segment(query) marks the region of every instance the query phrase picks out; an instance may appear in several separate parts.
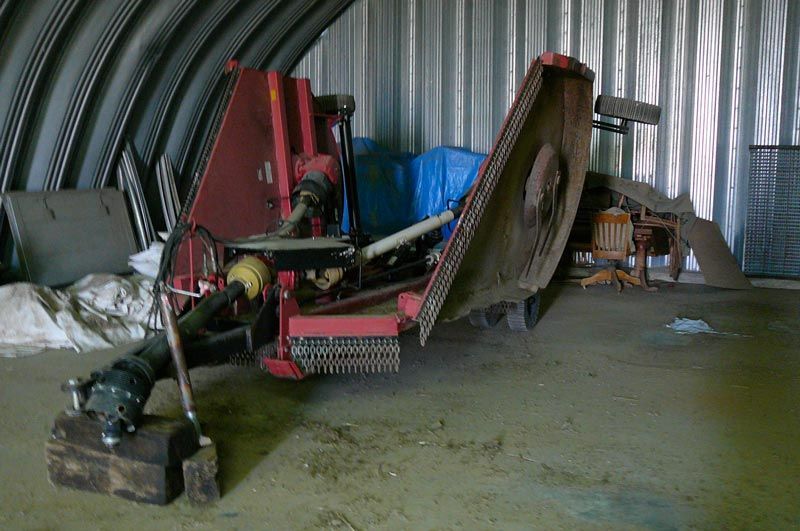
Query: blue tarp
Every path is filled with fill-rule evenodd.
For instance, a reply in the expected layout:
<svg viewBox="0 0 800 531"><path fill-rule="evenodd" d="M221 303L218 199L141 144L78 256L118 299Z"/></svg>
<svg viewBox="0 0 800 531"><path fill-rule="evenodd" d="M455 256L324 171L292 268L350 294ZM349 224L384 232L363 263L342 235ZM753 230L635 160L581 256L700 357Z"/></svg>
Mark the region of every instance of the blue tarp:
<svg viewBox="0 0 800 531"><path fill-rule="evenodd" d="M476 177L485 155L459 148L447 147L437 147L417 156L407 153L393 152L367 138L355 138L354 143L359 202L362 224L365 231L372 235L386 235L400 230L418 221L447 209L466 194ZM452 227L443 227L444 238L449 237ZM346 232L349 224L345 215L342 229Z"/></svg>

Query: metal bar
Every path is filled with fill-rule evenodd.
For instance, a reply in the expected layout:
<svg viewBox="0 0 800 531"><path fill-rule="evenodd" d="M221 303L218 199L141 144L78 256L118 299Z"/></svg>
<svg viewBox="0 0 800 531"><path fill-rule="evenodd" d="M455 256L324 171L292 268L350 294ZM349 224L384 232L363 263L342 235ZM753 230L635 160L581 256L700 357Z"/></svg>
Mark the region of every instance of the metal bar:
<svg viewBox="0 0 800 531"><path fill-rule="evenodd" d="M274 137L276 162L280 195L280 208L282 216L287 217L291 214L291 197L294 173L291 162L292 158L288 132L288 119L285 105L284 82L283 76L277 72L267 72L270 93L271 117Z"/></svg>
<svg viewBox="0 0 800 531"><path fill-rule="evenodd" d="M315 307L306 313L306 315L317 315L321 314L330 315L357 311L366 307L379 304L396 296L403 292L423 289L427 284L430 279L430 274L425 275L411 280L372 290L365 290L345 299L322 305Z"/></svg>
<svg viewBox="0 0 800 531"><path fill-rule="evenodd" d="M361 251L362 262L365 262L395 249L403 244L414 240L453 221L458 214L456 209L452 209L428 218L365 247Z"/></svg>
<svg viewBox="0 0 800 531"><path fill-rule="evenodd" d="M254 347L251 341L251 327L247 324L228 331L207 335L201 338L187 343L185 349L187 356L187 362L190 369L196 367L230 362L233 355L252 350Z"/></svg>
<svg viewBox="0 0 800 531"><path fill-rule="evenodd" d="M162 209L166 226L168 232L171 232L177 223L178 215L180 210L172 165L169 155L165 153L158 161L156 167L156 175Z"/></svg>
<svg viewBox="0 0 800 531"><path fill-rule="evenodd" d="M598 120L593 120L592 124L594 128L598 129L617 133L622 134L628 134L629 129L626 125L620 124L616 124L602 121Z"/></svg>
<svg viewBox="0 0 800 531"><path fill-rule="evenodd" d="M314 125L314 117L313 100L311 91L310 80L306 79L298 79L295 81L298 98L301 130L302 134L303 148L306 154L310 156L317 155L316 131Z"/></svg>
<svg viewBox="0 0 800 531"><path fill-rule="evenodd" d="M303 218L308 208L308 202L311 199L305 198L301 198L301 199L294 208L291 213L284 221L280 228L275 233L276 236L286 236L292 231Z"/></svg>
<svg viewBox="0 0 800 531"><path fill-rule="evenodd" d="M352 133L350 121L350 115L345 111L341 115L338 125L339 138L341 158L345 191L348 204L348 216L351 234L358 236L361 230L359 202L357 192L357 178L355 168L355 157L352 142Z"/></svg>
<svg viewBox="0 0 800 531"><path fill-rule="evenodd" d="M144 250L148 248L146 231L142 220L139 214L139 210L136 204L134 195L131 190L124 165L121 160L117 168L119 188L126 193L130 204L134 223L140 248L140 250Z"/></svg>
<svg viewBox="0 0 800 531"><path fill-rule="evenodd" d="M122 151L120 164L122 165L126 178L126 185L135 215L140 219L143 230L144 238L142 242L143 250L149 248L150 244L155 238L155 233L141 186L137 171L134 162L130 144L126 144Z"/></svg>
<svg viewBox="0 0 800 531"><path fill-rule="evenodd" d="M166 290L162 289L159 299L162 319L177 380L181 398L181 402L185 416L194 425L198 438L202 437L201 429L196 410L192 387L182 341L176 318L170 304Z"/></svg>

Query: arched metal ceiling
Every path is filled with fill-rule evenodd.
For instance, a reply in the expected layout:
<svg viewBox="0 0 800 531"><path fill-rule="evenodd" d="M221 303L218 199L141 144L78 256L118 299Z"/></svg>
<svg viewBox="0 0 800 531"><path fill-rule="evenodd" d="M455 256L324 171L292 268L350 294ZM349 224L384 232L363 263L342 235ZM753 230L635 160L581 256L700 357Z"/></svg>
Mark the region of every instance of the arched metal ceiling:
<svg viewBox="0 0 800 531"><path fill-rule="evenodd" d="M324 29L331 24L353 0L102 0L0 0L0 192L15 190L51 190L109 185L124 141L129 138L141 158L144 186L160 154L168 152L183 179L191 175L206 132L207 123L222 91L224 63L237 58L244 66L288 72Z"/></svg>

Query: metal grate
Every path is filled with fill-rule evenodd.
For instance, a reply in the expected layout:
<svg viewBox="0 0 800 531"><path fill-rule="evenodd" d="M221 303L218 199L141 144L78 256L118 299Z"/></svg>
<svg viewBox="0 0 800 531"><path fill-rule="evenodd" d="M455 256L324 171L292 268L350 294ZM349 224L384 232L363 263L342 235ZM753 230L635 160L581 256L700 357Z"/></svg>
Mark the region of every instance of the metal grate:
<svg viewBox="0 0 800 531"><path fill-rule="evenodd" d="M375 337L292 337L292 358L305 374L321 374L399 372L399 340L397 336L378 336Z"/></svg>
<svg viewBox="0 0 800 531"><path fill-rule="evenodd" d="M748 207L745 229L744 272L751 275L800 278L800 146L750 146L750 165Z"/></svg>

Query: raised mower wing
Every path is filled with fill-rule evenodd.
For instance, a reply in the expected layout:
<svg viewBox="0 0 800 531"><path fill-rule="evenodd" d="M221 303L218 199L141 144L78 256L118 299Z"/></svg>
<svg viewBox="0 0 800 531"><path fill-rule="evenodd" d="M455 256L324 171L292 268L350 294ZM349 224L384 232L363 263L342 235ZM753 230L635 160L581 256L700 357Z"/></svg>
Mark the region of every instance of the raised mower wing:
<svg viewBox="0 0 800 531"><path fill-rule="evenodd" d="M450 320L465 316L474 308L484 308L503 301L522 300L546 286L553 274L565 247L576 212L587 168L592 127L592 87L594 73L575 59L547 52L532 62L492 149L477 178L458 223L426 289L416 319L420 326L420 342L424 345L436 320Z"/></svg>

